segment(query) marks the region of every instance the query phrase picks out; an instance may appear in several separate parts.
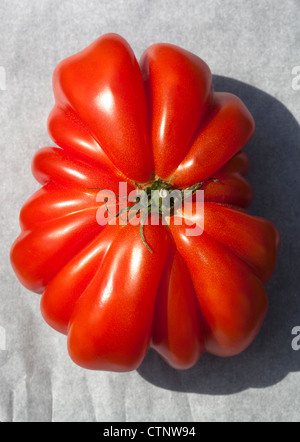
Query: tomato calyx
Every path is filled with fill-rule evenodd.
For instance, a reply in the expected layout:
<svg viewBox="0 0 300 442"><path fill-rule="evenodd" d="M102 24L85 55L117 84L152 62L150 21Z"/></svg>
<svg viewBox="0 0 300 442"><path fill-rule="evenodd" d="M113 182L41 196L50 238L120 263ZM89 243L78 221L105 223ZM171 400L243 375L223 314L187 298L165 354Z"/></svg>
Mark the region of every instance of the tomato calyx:
<svg viewBox="0 0 300 442"><path fill-rule="evenodd" d="M136 191L134 196L130 198L131 204L122 208L116 215L111 212L107 204L109 199L107 196L104 200L105 207L110 216L118 218L123 214L126 213L129 221L134 217L139 216L139 221L140 235L143 242L150 252L152 253L152 251L145 239L144 232L144 225L147 223L149 215L158 216L163 225L167 225L166 219L174 215L176 209L182 206L183 201L193 196L197 191L202 189L204 185L212 181L217 182L219 181L213 177L197 183L187 188L177 188L169 183L159 178L149 184L143 187L136 186ZM111 194L113 192L103 189L98 189ZM120 199L128 197L116 196Z"/></svg>
<svg viewBox="0 0 300 442"><path fill-rule="evenodd" d="M199 182L187 188L178 188L159 178L148 186L143 189L147 198L144 199L143 204L143 208L148 210L148 214L153 213L157 213L161 217L173 215L175 210L178 205L181 205L183 201L192 196L199 190L201 190L205 184L211 181L216 182L219 180L212 178ZM138 200L139 202L143 199L138 194Z"/></svg>

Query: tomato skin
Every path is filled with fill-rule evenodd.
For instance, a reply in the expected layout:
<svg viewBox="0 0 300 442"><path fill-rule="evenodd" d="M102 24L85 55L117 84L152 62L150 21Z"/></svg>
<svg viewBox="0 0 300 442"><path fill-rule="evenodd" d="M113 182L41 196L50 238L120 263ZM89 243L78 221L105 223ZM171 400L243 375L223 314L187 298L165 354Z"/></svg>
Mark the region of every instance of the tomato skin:
<svg viewBox="0 0 300 442"><path fill-rule="evenodd" d="M156 175L166 180L182 161L196 130L198 129L202 122L212 99L212 77L209 67L199 58L189 52L169 44L158 44L152 46L145 51L140 62L149 102L154 110L151 122L151 136Z"/></svg>
<svg viewBox="0 0 300 442"><path fill-rule="evenodd" d="M58 331L67 335L70 321L72 315L77 301L88 286L96 274L119 230L116 226L111 226L107 225L103 230L94 240L89 243L64 266L49 283L43 293L41 300L41 311L44 318L49 325Z"/></svg>
<svg viewBox="0 0 300 442"><path fill-rule="evenodd" d="M68 338L68 347L71 358L80 366L91 369L100 369L122 371L128 371L136 369L145 357L150 342L152 322L156 293L169 244L169 238L166 230L160 226L147 226L145 230L146 239L153 250L152 255L141 241L138 226L126 224L108 251L106 258L93 281L81 297L74 310L70 323Z"/></svg>
<svg viewBox="0 0 300 442"><path fill-rule="evenodd" d="M70 57L59 64L54 72L53 87L56 101L56 105L48 124L50 134L60 144L60 134L55 129L55 125L51 118L56 118L56 112L62 108L70 118L75 114L80 122L82 127L89 131L93 139L102 148L98 156L103 157L102 149L119 170L124 172L132 180L145 183L150 179L153 167L148 135L148 121L146 97L141 73L139 66L131 48L123 38L115 34L108 34L101 37L88 47L79 53ZM65 145L65 135L63 135L63 145ZM76 141L81 140L80 136Z"/></svg>
<svg viewBox="0 0 300 442"><path fill-rule="evenodd" d="M179 369L186 369L192 367L199 359L204 351L204 331L201 327L201 316L197 306L195 294L192 282L189 273L183 260L179 253L174 247L170 247L165 266L158 290L153 321L152 336L152 341L151 346L173 367Z"/></svg>
<svg viewBox="0 0 300 442"><path fill-rule="evenodd" d="M202 181L211 177L251 140L255 130L255 123L252 116L246 107L239 98L231 94L218 92L214 94L213 103L201 130L195 139L188 153L171 177L171 182L178 187L184 187Z"/></svg>
<svg viewBox="0 0 300 442"><path fill-rule="evenodd" d="M252 187L246 178L250 165L249 157L244 152L240 151L220 169L213 176L217 182L212 181L209 186L205 189L205 197L207 201L223 204L230 204L237 207L246 208L251 204L254 198L254 192Z"/></svg>
<svg viewBox="0 0 300 442"><path fill-rule="evenodd" d="M205 347L208 352L223 357L234 356L245 350L250 344L259 331L267 313L268 303L266 292L261 281L248 266L231 252L205 232L201 236L189 237L185 235L185 225L176 226L173 222L170 227L175 243L190 272L200 309L203 313L207 327L205 342Z"/></svg>
<svg viewBox="0 0 300 442"><path fill-rule="evenodd" d="M227 206L208 202L204 204L203 212L193 203L186 202L184 206L184 209L178 213L179 218L183 217L183 225L186 218L195 223L190 229L197 225L204 226L205 233L216 240L219 244L224 246L237 256L243 261L248 264L263 283L267 283L274 272L276 264L280 239L278 230L273 223L263 218L250 215L246 212Z"/></svg>
<svg viewBox="0 0 300 442"><path fill-rule="evenodd" d="M40 225L32 230L23 231L13 245L11 253L11 259L13 267L19 279L28 289L38 293L42 293L50 281L63 266L67 264L74 254L80 251L82 247L92 240L96 233L99 232L99 226L96 220L96 208L89 209L67 215L66 217L55 219Z"/></svg>
<svg viewBox="0 0 300 442"><path fill-rule="evenodd" d="M105 170L98 168L71 156L61 149L50 147L40 149L35 155L32 162L32 171L34 176L39 183L44 185L50 182L54 182L59 186L77 188L83 191L88 192L92 189L108 188L118 194L119 188L119 180L117 176L113 175Z"/></svg>
<svg viewBox="0 0 300 442"><path fill-rule="evenodd" d="M249 158L242 149L254 135L255 123L249 111L239 98L230 93L213 92L211 71L203 60L187 51L170 44L156 44L147 49L138 63L128 43L117 34L105 34L87 48L61 62L53 74L55 105L48 118L48 132L57 146L39 149L32 160L32 173L42 187L26 201L20 212L20 234L11 248L11 263L17 277L26 288L41 295L41 312L46 322L58 332L66 334L69 354L75 363L87 369L123 372L136 369L142 362L150 346L174 369L188 369L196 364L205 351L224 358L234 356L245 350L257 336L267 313L268 301L264 285L269 281L275 270L280 241L279 231L271 221L248 214L247 209L254 197L253 190L246 177L250 167ZM204 202L196 202L195 195L185 200L182 208L175 207L166 224L163 214L156 213L151 220L146 207L140 217L149 222L142 226L123 223L124 215L117 214L124 206L121 184L126 186L126 195L157 185L159 189L183 189L200 186L204 193ZM187 230L199 228L202 234L191 236Z"/></svg>

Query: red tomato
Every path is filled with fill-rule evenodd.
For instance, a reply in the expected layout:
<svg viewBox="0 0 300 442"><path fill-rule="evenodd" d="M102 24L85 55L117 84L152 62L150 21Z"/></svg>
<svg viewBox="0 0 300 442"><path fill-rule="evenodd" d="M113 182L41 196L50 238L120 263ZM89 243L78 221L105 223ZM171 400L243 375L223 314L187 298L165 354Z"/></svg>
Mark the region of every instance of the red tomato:
<svg viewBox="0 0 300 442"><path fill-rule="evenodd" d="M53 83L56 102L48 121L49 134L59 147L47 147L39 150L33 160L33 175L44 186L26 202L20 213L21 233L11 249L11 262L18 279L30 290L41 294L41 311L46 321L55 329L68 335L68 348L71 358L80 366L91 369L122 371L134 370L139 366L151 345L173 368L184 369L193 366L205 351L224 357L236 355L246 349L257 335L265 318L268 303L264 285L274 272L279 244L279 234L274 224L262 218L252 216L246 211L253 198L253 191L245 177L249 169L249 159L242 149L253 136L255 129L254 119L239 98L231 94L213 92L211 72L203 60L183 49L167 44L156 44L147 49L138 63L128 43L118 35L108 33L79 53L61 62L55 70ZM162 199L174 192L188 190L190 194L182 208L173 203L167 217L164 202L156 203L150 195L156 189ZM120 193L120 183L126 183L126 194L145 192L146 202L137 196L125 203ZM193 236L187 235L187 227L204 225L204 233ZM205 203L195 202L195 191L204 189ZM125 217L134 210L138 218L135 224ZM114 193L117 204L115 214L110 199Z"/></svg>

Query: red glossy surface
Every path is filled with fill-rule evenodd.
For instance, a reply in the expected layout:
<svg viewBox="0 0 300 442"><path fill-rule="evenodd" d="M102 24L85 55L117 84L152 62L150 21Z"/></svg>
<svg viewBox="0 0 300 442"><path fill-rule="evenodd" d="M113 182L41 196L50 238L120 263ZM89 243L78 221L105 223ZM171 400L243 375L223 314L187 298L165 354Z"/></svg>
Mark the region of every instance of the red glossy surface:
<svg viewBox="0 0 300 442"><path fill-rule="evenodd" d="M42 294L41 309L45 320L55 329L68 335L68 347L71 358L79 365L91 369L126 371L138 368L150 345L173 367L183 369L193 366L205 351L221 356L235 355L247 348L259 331L267 311L267 298L264 286L274 272L279 242L279 232L271 222L248 214L247 209L253 198L253 190L245 178L250 166L249 159L242 149L253 135L255 126L252 116L240 99L229 93L213 93L210 69L202 60L187 51L168 44L156 44L145 51L139 66L128 43L114 33L100 38L85 50L61 62L55 71L53 85L56 102L48 121L49 133L58 147L46 147L37 151L32 164L33 174L42 186L24 205L20 214L21 233L11 249L11 261L17 277L28 289ZM162 177L167 184L182 188L213 178L203 186L205 195L204 212L195 212L195 203L189 201L181 211L175 210L168 227L161 224L144 226L145 241L152 251L145 247L138 225L118 225L97 194L102 188L118 194L120 182L126 182L128 192L151 183L154 178ZM189 219L195 226L204 224L204 233L199 236L188 236L186 223ZM108 218L109 224L105 226L98 223L100 214ZM184 221L182 225L176 225L176 220Z"/></svg>

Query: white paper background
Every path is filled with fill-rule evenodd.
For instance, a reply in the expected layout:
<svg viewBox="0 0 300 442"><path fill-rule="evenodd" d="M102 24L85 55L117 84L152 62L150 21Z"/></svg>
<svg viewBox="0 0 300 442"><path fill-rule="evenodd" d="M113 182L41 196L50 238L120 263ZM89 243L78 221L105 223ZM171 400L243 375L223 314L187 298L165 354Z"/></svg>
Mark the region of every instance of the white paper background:
<svg viewBox="0 0 300 442"><path fill-rule="evenodd" d="M300 169L299 102L300 92L292 88L292 69L300 64L300 0L143 0L97 0L81 1L59 0L1 0L0 15L0 81L1 215L0 282L1 286L0 327L0 421L8 422L27 421L214 421L300 421L300 353L291 350L292 328L300 324L299 283L299 173ZM277 272L268 287L270 298L270 312L262 331L255 343L244 354L229 360L222 360L206 355L194 369L179 373L167 367L152 351L138 370L127 374L85 371L72 363L67 354L65 337L56 333L44 323L39 310L39 297L25 290L15 278L9 263L9 248L19 232L18 215L22 204L38 187L30 173L31 158L38 148L51 143L46 131L46 120L53 103L51 80L53 69L60 60L80 50L105 32L116 32L127 38L138 58L147 46L156 42L168 42L179 45L201 56L213 70L217 88L236 92L244 99L256 118L258 129L256 139L248 145L253 167L249 177L255 189L256 199L252 209L258 215L267 216L279 225L283 241Z"/></svg>

